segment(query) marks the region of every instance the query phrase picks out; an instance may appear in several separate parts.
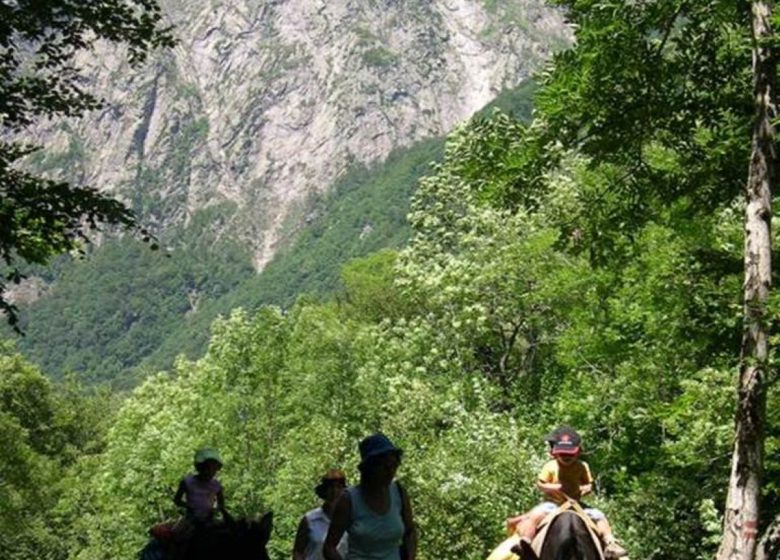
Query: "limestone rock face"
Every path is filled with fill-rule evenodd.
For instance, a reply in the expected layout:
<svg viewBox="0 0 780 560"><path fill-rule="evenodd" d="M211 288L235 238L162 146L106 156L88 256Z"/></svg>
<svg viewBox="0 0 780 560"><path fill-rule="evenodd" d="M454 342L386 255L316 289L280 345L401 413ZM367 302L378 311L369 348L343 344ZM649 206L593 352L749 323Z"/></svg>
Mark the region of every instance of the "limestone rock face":
<svg viewBox="0 0 780 560"><path fill-rule="evenodd" d="M569 40L561 15L535 0L179 0L160 1L179 41L173 50L154 54L142 68L129 68L110 48L82 58L93 88L107 99L105 107L84 119L42 127L35 134L50 147L37 164L47 171L114 192L139 212L143 222L159 233L174 224L186 224L207 207L215 232L237 236L250 246L259 270L303 221L312 198L322 194L350 164L381 160L391 149L444 133L495 97L502 89L521 83L553 50Z"/></svg>

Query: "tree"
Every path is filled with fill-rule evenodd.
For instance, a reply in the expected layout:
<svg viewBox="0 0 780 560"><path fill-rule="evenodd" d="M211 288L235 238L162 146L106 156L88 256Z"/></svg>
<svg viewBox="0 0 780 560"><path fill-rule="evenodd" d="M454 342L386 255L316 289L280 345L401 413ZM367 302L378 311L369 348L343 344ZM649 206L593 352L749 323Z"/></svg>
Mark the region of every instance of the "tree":
<svg viewBox="0 0 780 560"><path fill-rule="evenodd" d="M772 247L771 232L772 194L776 173L776 159L773 121L776 117L776 61L771 42L773 38L770 22L772 14L771 1L753 0L752 5L752 42L755 114L752 133L752 147L745 198L744 301L744 322L738 388L738 401L735 424L735 439L730 480L724 519L723 540L717 556L718 560L752 559L756 551L763 465L764 429L766 421L766 392L769 356L768 302L772 281L771 253Z"/></svg>
<svg viewBox="0 0 780 560"><path fill-rule="evenodd" d="M400 253L397 269L397 283L427 322L442 322L441 329L454 327L450 341L459 340L464 348L453 353L483 372L502 392L500 407L511 409L518 398L518 387L522 385L527 397L537 392L545 358L565 325L562 316L570 310L585 285L584 260L557 250L563 244L559 233L545 217L526 208L515 212L483 205L482 195L502 186L513 177L513 158L520 149L518 138L523 139L523 124L497 112L491 119L477 119L450 135L446 147L444 161L434 167L434 174L423 179L412 201L409 219L413 232L408 247Z"/></svg>
<svg viewBox="0 0 780 560"><path fill-rule="evenodd" d="M39 119L61 116L73 117L100 106L100 100L83 88L84 78L76 60L78 54L92 49L101 41L125 45L130 63L141 63L152 48L173 45L170 29L161 25L162 17L157 0L98 0L87 2L76 0L21 1L0 3L0 122L3 132L0 142L0 255L6 267L0 280L0 308L13 326L17 321L17 308L5 298L4 290L7 282L18 283L23 277L19 262L45 264L52 256L78 248L100 224L111 224L130 229L136 228L135 218L128 208L93 188L76 186L36 175L23 169L24 158L39 148L19 140L19 133ZM140 230L146 241L149 235Z"/></svg>
<svg viewBox="0 0 780 560"><path fill-rule="evenodd" d="M576 28L577 46L557 56L555 64L542 82L537 101L539 118L534 139L538 147L559 145L590 157L594 166L612 166L623 171L604 189L603 198L617 197L609 205L613 213L584 242L590 246L592 262L605 265L619 260L621 244L609 241L633 238L643 225L672 210L692 218L732 204L744 195L745 226L744 283L744 333L740 356L740 376L733 466L725 515L724 539L718 558L753 558L757 533L762 465L771 318L767 308L772 278L770 224L774 157L772 120L775 116L775 59L772 51L771 10L769 2L674 0L646 3L620 0L560 1ZM509 199L533 186L532 174L523 176L525 189L509 189ZM752 46L754 64L752 73L747 61ZM547 170L556 164L555 157L547 159ZM539 175L539 166L525 166ZM752 156L747 140L752 135ZM743 173L749 160L749 177Z"/></svg>
<svg viewBox="0 0 780 560"><path fill-rule="evenodd" d="M0 442L4 456L0 469L0 537L4 558L15 560L26 558L66 558L68 545L68 529L78 517L74 515L64 517L59 505L61 499L79 485L80 478L73 473L78 461L85 461L101 449L105 430L111 417L109 400L96 392L87 392L72 381L65 385L54 385L33 365L16 352L10 343L0 343ZM83 504L84 496L79 493L73 504Z"/></svg>

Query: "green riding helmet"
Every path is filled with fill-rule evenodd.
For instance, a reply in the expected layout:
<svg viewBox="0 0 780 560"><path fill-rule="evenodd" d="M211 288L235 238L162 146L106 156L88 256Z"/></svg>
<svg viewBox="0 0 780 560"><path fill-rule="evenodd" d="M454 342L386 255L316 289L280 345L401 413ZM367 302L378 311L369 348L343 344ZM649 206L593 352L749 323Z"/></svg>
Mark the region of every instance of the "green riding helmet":
<svg viewBox="0 0 780 560"><path fill-rule="evenodd" d="M194 463L196 466L205 462L209 460L213 460L217 462L221 467L223 463L220 456L218 451L216 449L208 447L204 447L197 450L194 457Z"/></svg>

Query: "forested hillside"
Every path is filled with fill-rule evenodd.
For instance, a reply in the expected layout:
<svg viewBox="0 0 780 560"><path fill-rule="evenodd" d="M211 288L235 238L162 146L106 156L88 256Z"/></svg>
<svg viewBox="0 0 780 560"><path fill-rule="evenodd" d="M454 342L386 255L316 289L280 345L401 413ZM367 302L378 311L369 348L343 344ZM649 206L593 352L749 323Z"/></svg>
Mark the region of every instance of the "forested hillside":
<svg viewBox="0 0 780 560"><path fill-rule="evenodd" d="M163 251L152 251L140 241L128 237L110 241L83 259L65 259L52 269L36 273L50 275L52 287L45 297L23 308L21 325L26 335L17 341L20 349L52 376L59 377L72 370L91 382L113 382L125 387L134 385L149 369L170 367L178 353L197 358L206 351L211 321L238 306L253 310L264 304L291 305L299 294L325 295L336 290L340 266L350 259L384 247L401 247L409 236L405 217L416 182L440 156L442 140L436 139L392 154L386 162L371 169L356 167L334 186L332 194L313 206L309 225L290 248L277 256L259 276L252 267L250 255L235 242L214 235L215 216L218 224L219 209L201 212L188 228L162 238Z"/></svg>
<svg viewBox="0 0 780 560"><path fill-rule="evenodd" d="M197 213L187 227L176 228L160 237L161 251L153 251L135 238L112 239L83 258L63 258L51 267L30 269L29 274L42 278L50 287L42 298L22 308L21 326L26 336L18 340L18 348L52 377L59 378L71 371L87 382L107 382L119 387L131 387L149 372L170 367L179 353L195 359L206 351L211 321L239 306L251 311L264 304L291 305L300 294L323 296L336 292L340 267L349 260L386 247L399 248L406 243L409 232L406 216L410 199L420 177L431 171L431 164L440 159L444 139L434 138L394 152L384 161L368 168L357 164L319 199L311 202L308 223L288 249L279 253L259 275L252 270L250 253L236 241L220 235L222 220L231 211L215 205ZM529 119L533 84L527 83L504 92L478 114L487 114L498 106L522 119Z"/></svg>
<svg viewBox="0 0 780 560"><path fill-rule="evenodd" d="M759 142L752 142L758 99L753 95L751 10L748 3L719 2L649 3L606 0L597 2L560 1L577 31L577 46L556 56L539 80L531 123L497 110L464 123L447 137L441 159L417 185L407 215L409 234L399 246L375 251L341 266L337 292L251 309L236 308L213 323L207 353L199 359L180 358L172 367L145 378L116 408L104 395L54 390L34 367L5 347L0 365L0 415L9 449L0 487L0 539L7 558L129 558L138 553L151 523L177 515L171 496L198 446L218 446L226 463L220 475L230 510L241 516L273 510L277 518L269 552L274 559L288 558L297 522L317 501L312 488L325 468L338 467L357 480L357 442L368 433L382 429L405 451L399 475L413 503L420 532L419 559L481 559L504 537L504 518L539 502L533 483L547 455L543 435L562 422L576 427L584 438L585 456L598 480L598 494L588 501L603 509L634 560L712 559L731 526L723 527L735 434L736 374L745 363L761 367L759 406L753 411L761 447L750 475L760 477L758 535L780 522L780 403L776 355L753 357L743 347L746 308L743 304L746 187ZM314 224L297 257L302 268L321 239L337 263L344 240ZM763 311L762 327L773 344L778 340L778 301L773 295ZM349 208L331 210L364 231L366 215L347 212L356 202L344 186ZM767 560L778 556L762 543L757 558ZM299 288L336 285L311 271L316 283Z"/></svg>

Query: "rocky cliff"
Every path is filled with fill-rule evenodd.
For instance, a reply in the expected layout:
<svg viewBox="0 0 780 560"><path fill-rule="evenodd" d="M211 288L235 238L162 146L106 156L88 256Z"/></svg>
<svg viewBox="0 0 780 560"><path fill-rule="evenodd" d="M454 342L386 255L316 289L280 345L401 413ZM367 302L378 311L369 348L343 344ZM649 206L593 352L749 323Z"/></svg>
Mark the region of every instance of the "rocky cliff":
<svg viewBox="0 0 780 560"><path fill-rule="evenodd" d="M94 88L108 100L104 108L79 121L59 123L37 132L50 148L35 157L38 167L116 192L139 212L144 223L160 233L172 224L185 224L206 206L219 207L213 226L217 234L236 236L251 247L256 268L261 270L277 249L304 223L312 201L353 163L380 160L393 148L444 133L488 102L503 89L520 83L556 48L568 39L561 15L536 0L162 0L163 7L179 41L174 50L156 54L143 68L129 68L108 50L83 59Z"/></svg>

